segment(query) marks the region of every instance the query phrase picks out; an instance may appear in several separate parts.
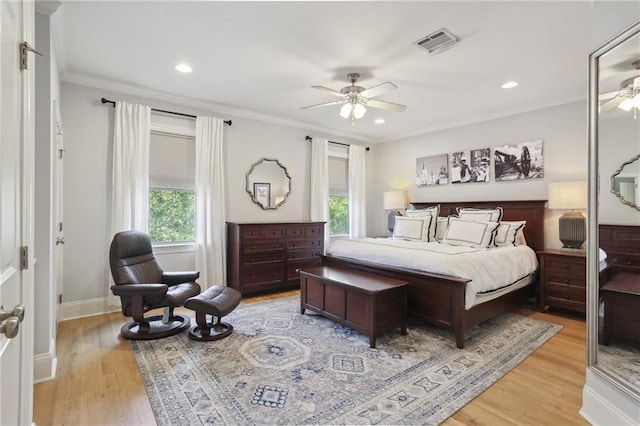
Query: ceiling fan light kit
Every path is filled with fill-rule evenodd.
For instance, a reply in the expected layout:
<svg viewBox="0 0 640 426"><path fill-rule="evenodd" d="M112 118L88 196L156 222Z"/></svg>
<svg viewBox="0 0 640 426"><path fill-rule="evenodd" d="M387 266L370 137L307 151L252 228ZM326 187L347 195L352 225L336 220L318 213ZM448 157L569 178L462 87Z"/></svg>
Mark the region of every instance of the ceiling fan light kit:
<svg viewBox="0 0 640 426"><path fill-rule="evenodd" d="M390 90L397 89L396 85L389 81L379 84L368 89L355 85L360 76L358 73L349 73L347 77L352 85L344 87L339 91L322 86L312 86L312 88L326 92L338 97L338 100L329 102L302 107L301 109L308 109L333 105L343 105L340 110L340 116L348 120L352 120L352 126L355 127L355 121L361 118L365 115L367 106L377 108L395 111L403 111L407 106L390 102L370 99Z"/></svg>
<svg viewBox="0 0 640 426"><path fill-rule="evenodd" d="M599 99L607 102L603 102L600 106L600 113L605 112L617 107L627 112L631 111L633 108L633 118L637 119L637 110L640 109L640 75L623 80L620 84L619 90L611 92L600 94ZM640 59L632 63L632 65L636 70L640 70Z"/></svg>

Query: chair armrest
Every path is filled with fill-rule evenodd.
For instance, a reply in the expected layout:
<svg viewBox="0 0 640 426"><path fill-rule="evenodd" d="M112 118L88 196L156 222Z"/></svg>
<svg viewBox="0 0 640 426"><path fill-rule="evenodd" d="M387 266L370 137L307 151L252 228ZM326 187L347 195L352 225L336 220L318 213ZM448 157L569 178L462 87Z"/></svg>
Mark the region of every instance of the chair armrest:
<svg viewBox="0 0 640 426"><path fill-rule="evenodd" d="M156 283L136 284L115 285L110 288L115 296L133 296L137 295L146 296L162 296L167 293L169 287L165 284Z"/></svg>
<svg viewBox="0 0 640 426"><path fill-rule="evenodd" d="M187 282L196 282L194 281L200 277L200 273L196 271L182 271L178 272L164 272L162 278L163 282L169 285L174 285Z"/></svg>

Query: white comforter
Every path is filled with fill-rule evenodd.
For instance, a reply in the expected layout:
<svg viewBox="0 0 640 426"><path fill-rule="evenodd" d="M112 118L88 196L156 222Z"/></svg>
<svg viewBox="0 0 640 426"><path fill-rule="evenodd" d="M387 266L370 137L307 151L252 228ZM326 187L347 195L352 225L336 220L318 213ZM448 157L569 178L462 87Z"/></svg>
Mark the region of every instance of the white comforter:
<svg viewBox="0 0 640 426"><path fill-rule="evenodd" d="M535 272L539 268L535 253L529 246L504 247L487 249L453 246L436 242L429 243L377 238L367 238L355 240L337 240L331 243L327 250L327 254L338 257L349 258L426 272L442 274L471 279L467 286L466 293L465 308L468 309L474 305L476 294L498 289L511 284Z"/></svg>

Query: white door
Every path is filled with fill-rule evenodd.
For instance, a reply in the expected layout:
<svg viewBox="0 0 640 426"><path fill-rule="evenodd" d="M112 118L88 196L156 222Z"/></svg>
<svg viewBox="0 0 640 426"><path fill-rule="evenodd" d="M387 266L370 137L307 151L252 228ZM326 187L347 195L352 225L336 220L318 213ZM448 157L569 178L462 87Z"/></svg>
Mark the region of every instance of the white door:
<svg viewBox="0 0 640 426"><path fill-rule="evenodd" d="M21 71L18 47L24 40L33 46L33 2L15 1L0 1L0 173L1 177L0 192L0 300L4 313L14 311L14 307L24 305L26 313L24 321L20 323L17 335L12 338L7 338L15 328L15 316L8 314L0 316L3 328L0 338L0 425L32 424L33 368L33 312L28 311L33 305L33 258L31 254L22 259L21 247L33 247L33 140L32 103L33 71Z"/></svg>
<svg viewBox="0 0 640 426"><path fill-rule="evenodd" d="M54 100L54 112L56 115L55 129L56 149L56 164L55 173L56 177L55 186L55 203L54 207L55 219L54 223L56 232L55 241L56 247L54 253L54 272L53 276L56 302L56 322L62 321L61 300L59 297L63 292L63 249L65 241L64 234L63 211L63 167L64 149L63 130L61 116L58 103ZM56 328L54 328L52 336L56 337Z"/></svg>

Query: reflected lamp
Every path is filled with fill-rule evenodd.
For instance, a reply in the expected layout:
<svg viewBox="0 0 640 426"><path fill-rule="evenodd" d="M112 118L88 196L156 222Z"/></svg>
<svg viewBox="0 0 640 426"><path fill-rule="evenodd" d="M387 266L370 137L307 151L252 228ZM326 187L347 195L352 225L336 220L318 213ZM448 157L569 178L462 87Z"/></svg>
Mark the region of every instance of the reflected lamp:
<svg viewBox="0 0 640 426"><path fill-rule="evenodd" d="M548 208L554 210L567 210L559 219L559 238L563 245L563 249L582 249L583 244L586 239L586 219L581 212L575 211L577 209L586 209L587 203L587 185L586 181L551 182L548 186Z"/></svg>

